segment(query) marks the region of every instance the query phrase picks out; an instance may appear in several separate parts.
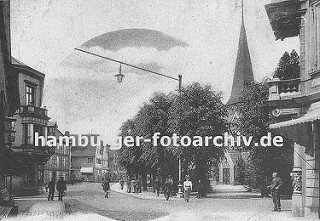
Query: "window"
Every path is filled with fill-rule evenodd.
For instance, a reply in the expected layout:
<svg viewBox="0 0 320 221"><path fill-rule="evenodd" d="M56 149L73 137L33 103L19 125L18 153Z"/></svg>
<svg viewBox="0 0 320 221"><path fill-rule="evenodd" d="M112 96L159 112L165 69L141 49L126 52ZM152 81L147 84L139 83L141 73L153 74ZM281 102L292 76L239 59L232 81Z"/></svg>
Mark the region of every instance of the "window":
<svg viewBox="0 0 320 221"><path fill-rule="evenodd" d="M34 87L27 85L26 86L26 105L36 106L35 105L35 100Z"/></svg>
<svg viewBox="0 0 320 221"><path fill-rule="evenodd" d="M57 164L59 167L59 157L57 155Z"/></svg>
<svg viewBox="0 0 320 221"><path fill-rule="evenodd" d="M88 158L88 163L93 163L93 158Z"/></svg>
<svg viewBox="0 0 320 221"><path fill-rule="evenodd" d="M311 7L310 16L310 30L309 28L310 36L310 43L309 48L310 52L309 63L309 70L310 72L314 72L320 70L320 21L319 23L320 15L320 4L316 3Z"/></svg>

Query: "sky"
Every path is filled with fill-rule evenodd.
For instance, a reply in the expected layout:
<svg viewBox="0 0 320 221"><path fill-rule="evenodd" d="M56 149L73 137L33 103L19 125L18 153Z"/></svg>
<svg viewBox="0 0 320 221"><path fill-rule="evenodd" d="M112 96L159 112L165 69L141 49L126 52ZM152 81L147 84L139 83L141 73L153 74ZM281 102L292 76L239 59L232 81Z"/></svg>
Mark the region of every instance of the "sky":
<svg viewBox="0 0 320 221"><path fill-rule="evenodd" d="M230 96L241 22L240 0L177 0L173 1L155 0L11 0L11 21L12 55L29 66L46 74L43 105L45 105L52 120L57 121L60 130L78 134L91 133L99 133L104 141L114 147L119 129L122 123L136 114L142 104L148 101L154 92L159 91L167 93L176 89L178 85L176 81L157 76L128 67L121 67L125 78L119 85L114 76L119 70L119 64L73 50L78 47L91 52L123 61L174 77L183 74L183 86L196 82L203 84L210 84L215 91L222 91L225 103ZM264 8L272 0L244 0L245 8L245 23L255 80L260 81L267 76L271 75L283 53L294 49L299 52L299 37L276 41Z"/></svg>

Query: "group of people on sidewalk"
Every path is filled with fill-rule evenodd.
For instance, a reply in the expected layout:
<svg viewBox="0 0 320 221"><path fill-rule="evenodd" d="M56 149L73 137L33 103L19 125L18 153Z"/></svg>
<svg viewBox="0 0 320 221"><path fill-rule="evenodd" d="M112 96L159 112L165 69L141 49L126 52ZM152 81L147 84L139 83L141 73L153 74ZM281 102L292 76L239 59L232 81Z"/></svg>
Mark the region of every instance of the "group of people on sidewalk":
<svg viewBox="0 0 320 221"><path fill-rule="evenodd" d="M126 183L127 193L141 193L142 191L142 185L141 181L139 177L136 180L135 178L131 179L130 180L129 176ZM120 181L121 186L121 190L123 190L124 186L124 181L122 177Z"/></svg>
<svg viewBox="0 0 320 221"><path fill-rule="evenodd" d="M52 200L53 201L54 199L54 194L56 189L58 192L58 201L62 201L66 190L67 190L66 183L63 177L61 177L56 183L54 178L51 179L51 180L46 187L46 193L48 193L48 201ZM49 193L48 191L49 189Z"/></svg>
<svg viewBox="0 0 320 221"><path fill-rule="evenodd" d="M190 196L193 186L192 182L190 179L189 175L186 175L185 181L184 181L183 185L183 189L184 193L183 193L185 201L188 202L189 202ZM169 175L164 184L162 187L163 192L167 201L168 201L172 194L172 191L173 181L170 175ZM197 190L198 193L196 198L198 198L198 199L204 196L203 186L201 181L199 179ZM159 179L157 177L154 183L154 188L156 192L157 196L159 196L160 192L161 184Z"/></svg>

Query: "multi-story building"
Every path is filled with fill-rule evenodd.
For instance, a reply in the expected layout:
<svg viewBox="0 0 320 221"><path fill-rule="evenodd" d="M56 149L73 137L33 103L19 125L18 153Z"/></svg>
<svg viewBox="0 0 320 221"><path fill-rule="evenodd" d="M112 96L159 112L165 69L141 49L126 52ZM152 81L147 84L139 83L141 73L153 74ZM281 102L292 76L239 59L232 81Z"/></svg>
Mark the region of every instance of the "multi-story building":
<svg viewBox="0 0 320 221"><path fill-rule="evenodd" d="M269 80L269 98L265 103L277 123L270 125L270 128L276 133L280 134L293 142L294 156L294 167L292 173L293 185L292 210L295 216L318 216L320 219L319 194L319 186L320 126L319 122L320 118L320 41L320 0L278 0L265 6L275 37L282 40L290 37L299 36L300 40L300 78L288 80L281 80L277 78Z"/></svg>
<svg viewBox="0 0 320 221"><path fill-rule="evenodd" d="M109 170L108 165L108 145L103 145L103 142L98 140L99 134L86 134L80 136L87 137L89 141L94 139L95 146L90 141L86 146L78 145L78 135L69 135L76 138L76 145L71 147L71 173L75 174L76 179L81 179L85 181L100 182L103 177L105 177Z"/></svg>
<svg viewBox="0 0 320 221"><path fill-rule="evenodd" d="M59 130L56 122L49 122L48 125L47 132L47 136L52 136L56 137L56 144L54 153L47 162L44 167L44 182L48 182L53 178L57 180L61 177L63 177L67 182L70 178L71 160L71 145L66 143L68 141L64 139L59 139L64 137L68 137L67 134L64 134Z"/></svg>
<svg viewBox="0 0 320 221"><path fill-rule="evenodd" d="M15 159L22 167L21 171L18 171L20 175L15 176L13 180L13 190L17 193L24 193L28 194L37 193L39 185L42 185L44 180L44 165L54 152L54 148L46 146L41 143L37 146L35 144L35 133L37 133L41 136L46 136L47 125L50 118L48 117L46 108L42 107L43 89L45 75L42 73L26 65L14 58L12 58L12 70L18 77L20 100L21 108L14 114L14 118L17 119L15 141L12 148Z"/></svg>

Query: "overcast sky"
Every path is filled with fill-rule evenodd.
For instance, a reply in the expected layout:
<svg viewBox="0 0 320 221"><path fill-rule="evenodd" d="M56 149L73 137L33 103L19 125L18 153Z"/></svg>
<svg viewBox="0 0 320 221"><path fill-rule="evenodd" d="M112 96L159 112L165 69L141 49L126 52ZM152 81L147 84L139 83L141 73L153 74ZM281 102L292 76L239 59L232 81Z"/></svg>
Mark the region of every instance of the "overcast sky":
<svg viewBox="0 0 320 221"><path fill-rule="evenodd" d="M120 68L118 64L75 51L73 47L80 47L86 50L145 67L175 77L179 74L183 74L183 86L196 81L205 84L211 84L213 89L224 93L224 102L230 95L238 42L241 18L240 1L230 0L95 0L11 0L11 17L12 51L13 56L28 65L46 74L44 97L44 105L48 107L50 117L58 122L60 131L68 130L72 133L99 133L106 142L113 145L121 123L135 114L142 103L148 100L155 91L169 92L177 88L177 82L132 69L124 66L122 71L126 76L121 84L117 83L114 76ZM271 75L284 51L299 50L299 42L297 37L279 41L275 40L264 6L272 0L245 0L245 21L255 80L259 81L266 76ZM140 31L119 31L120 29L149 29Z"/></svg>

